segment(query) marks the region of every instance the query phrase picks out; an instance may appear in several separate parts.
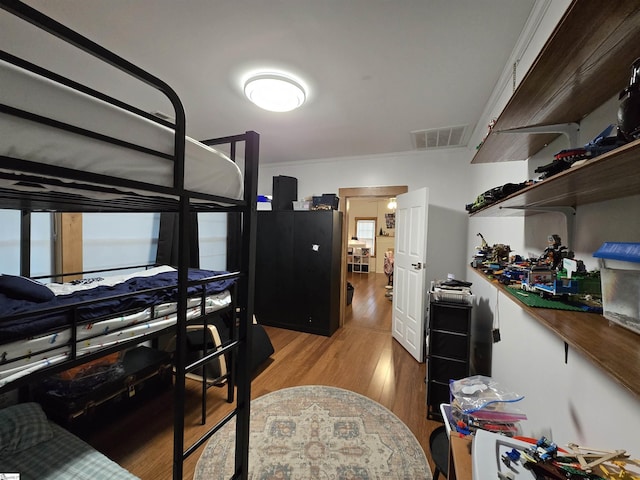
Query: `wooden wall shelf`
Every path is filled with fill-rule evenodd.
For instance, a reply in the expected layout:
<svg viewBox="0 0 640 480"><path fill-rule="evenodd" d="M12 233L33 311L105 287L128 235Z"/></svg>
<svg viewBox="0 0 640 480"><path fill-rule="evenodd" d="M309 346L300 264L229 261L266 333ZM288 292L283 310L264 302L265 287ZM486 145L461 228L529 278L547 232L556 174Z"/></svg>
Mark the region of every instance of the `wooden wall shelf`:
<svg viewBox="0 0 640 480"><path fill-rule="evenodd" d="M470 216L508 216L534 214L541 212L534 210L526 210L526 207L552 207L565 206L576 207L582 205L640 194L640 140L636 140L587 162L580 166L569 169L511 195L500 201L474 212Z"/></svg>
<svg viewBox="0 0 640 480"><path fill-rule="evenodd" d="M506 287L490 279L477 269L472 269L480 276L497 288L529 314L574 349L583 355L617 382L640 399L640 336L616 324L611 323L599 314L529 307L515 299L512 295L505 291Z"/></svg>
<svg viewBox="0 0 640 480"><path fill-rule="evenodd" d="M628 86L632 62L640 56L640 3L626 0L614 0L604 3L587 0L576 0L570 6L499 117L493 129L473 158L472 163L483 163L518 160L525 160L539 151L556 138L557 134L496 133L501 130L527 126L579 122L588 114Z"/></svg>

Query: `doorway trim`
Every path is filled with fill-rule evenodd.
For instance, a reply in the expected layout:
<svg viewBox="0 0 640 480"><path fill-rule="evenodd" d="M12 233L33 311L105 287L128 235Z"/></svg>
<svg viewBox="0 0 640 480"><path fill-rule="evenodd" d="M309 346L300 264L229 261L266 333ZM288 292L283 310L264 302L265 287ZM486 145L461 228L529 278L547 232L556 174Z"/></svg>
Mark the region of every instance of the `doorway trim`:
<svg viewBox="0 0 640 480"><path fill-rule="evenodd" d="M354 198L369 197L390 198L408 192L408 186L402 186L355 187L339 188L338 193L340 200L340 206L339 210L343 212L343 226L341 255L340 296L340 326L343 326L346 312L346 283L347 269L346 262L347 258L348 232L349 213L347 208L348 200Z"/></svg>

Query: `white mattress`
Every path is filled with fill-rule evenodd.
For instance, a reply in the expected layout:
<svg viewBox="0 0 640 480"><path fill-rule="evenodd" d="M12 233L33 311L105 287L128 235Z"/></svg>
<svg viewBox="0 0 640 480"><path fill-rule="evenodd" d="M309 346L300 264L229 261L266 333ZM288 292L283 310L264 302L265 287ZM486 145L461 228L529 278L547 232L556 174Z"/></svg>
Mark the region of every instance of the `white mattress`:
<svg viewBox="0 0 640 480"><path fill-rule="evenodd" d="M0 103L4 104L168 154L173 154L174 144L174 134L173 130L5 62L0 61ZM16 158L169 187L173 187L173 162L168 160L78 135L6 114L0 114L0 154ZM190 191L221 196L226 198L241 199L243 192L242 174L238 166L223 153L187 137L185 159L185 188Z"/></svg>

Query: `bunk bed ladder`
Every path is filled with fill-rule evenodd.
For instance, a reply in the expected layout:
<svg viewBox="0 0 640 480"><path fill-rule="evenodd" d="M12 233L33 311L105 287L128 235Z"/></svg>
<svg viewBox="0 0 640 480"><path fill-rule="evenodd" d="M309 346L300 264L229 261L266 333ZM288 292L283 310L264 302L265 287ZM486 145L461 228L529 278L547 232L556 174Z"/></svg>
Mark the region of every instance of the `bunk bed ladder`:
<svg viewBox="0 0 640 480"><path fill-rule="evenodd" d="M202 141L206 145L231 144L231 158L235 160L236 143L244 142L244 203L236 212L241 220L229 223L237 228L229 229L228 242L239 246L238 254L228 256L228 271L237 271L236 306L234 310L231 330L233 334L230 342L190 364L186 362L187 343L186 338L187 329L186 318L182 313L185 309L179 308L180 315L176 332L174 422L174 445L173 480L183 479L183 462L232 419L236 419L235 470L232 479L248 479L248 461L251 384L251 340L254 303L257 189L259 146L259 135L251 130L242 135ZM236 404L233 410L209 429L191 445L185 448L185 438L184 406L187 373L199 368L203 369L203 396L206 395L206 373L203 366L224 354L229 354L231 361L231 372L228 399L233 402L233 386L237 388L235 399ZM179 245L188 245L189 225L189 204L181 201L179 220ZM179 251L179 272L186 271L189 259L188 247ZM186 304L186 279L184 285L180 283L184 290L180 289L178 304L183 295ZM203 397L202 419L205 420L206 401Z"/></svg>

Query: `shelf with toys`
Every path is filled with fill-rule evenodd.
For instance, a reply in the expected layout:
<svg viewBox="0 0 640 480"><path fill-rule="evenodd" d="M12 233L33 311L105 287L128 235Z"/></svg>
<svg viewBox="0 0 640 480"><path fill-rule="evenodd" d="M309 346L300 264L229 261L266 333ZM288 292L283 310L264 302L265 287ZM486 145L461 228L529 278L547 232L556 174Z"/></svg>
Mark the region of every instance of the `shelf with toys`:
<svg viewBox="0 0 640 480"><path fill-rule="evenodd" d="M564 171L542 181L528 186L506 197L502 200L469 214L473 216L509 216L537 214L549 207L574 207L638 194L640 190L640 177L638 173L638 157L640 157L640 140L636 140L623 146L599 156L580 165Z"/></svg>
<svg viewBox="0 0 640 480"><path fill-rule="evenodd" d="M491 247L483 240L483 245L471 265L471 269L562 340L565 345L565 362L570 347L583 355L596 366L629 391L640 398L640 356L636 354L640 349L640 336L617 323L609 320L599 313L590 313L598 309L588 308L590 301L584 302L575 295L568 295L570 301L564 306L542 305L547 301L548 293L545 288L537 289L544 283L553 284L553 279L563 279L560 265L564 265L572 256L561 244L561 239L556 235L551 235L549 246L537 260L514 262L507 260L510 250L509 246L498 244ZM576 281L584 281L585 288L589 279L585 271L582 275L575 275ZM602 296L594 291L580 287L580 293L592 293L595 297ZM514 273L524 272L524 275L510 275ZM531 280L531 274L537 278L535 282ZM568 297L560 292L557 297ZM564 251L568 254L565 259ZM580 263L573 260L573 264ZM590 289L594 286L589 284Z"/></svg>
<svg viewBox="0 0 640 480"><path fill-rule="evenodd" d="M471 269L478 275L490 283L499 290L505 292L505 296L517 303L531 316L563 340L566 344L582 354L598 367L603 370L618 383L640 398L640 358L637 354L640 344L640 340L636 334L630 334L627 329L609 322L600 314L584 312L559 310L530 307L521 303L512 295L506 292L507 287L476 269ZM615 344L615 348L610 347Z"/></svg>
<svg viewBox="0 0 640 480"><path fill-rule="evenodd" d="M575 145L580 122L589 114L616 95L620 94L621 106L618 116L620 131L617 136L620 142L611 142L614 137L608 137L609 151L600 155L603 150L598 138L585 147L591 147L587 159L577 162L565 159L572 166L541 181L502 186L496 195L497 201L483 201L482 197L467 208L471 216L512 216L533 215L554 207L573 208L582 205L635 195L640 191L637 160L640 155L640 142L637 129L637 115L628 115L621 121L622 106L637 108L640 77L640 7L632 2L617 0L608 3L607 7L584 0L574 0L505 107L478 148L471 163L488 163L528 159L540 151L563 132L571 139L571 148L558 154L582 150ZM631 65L631 81L628 73Z"/></svg>

